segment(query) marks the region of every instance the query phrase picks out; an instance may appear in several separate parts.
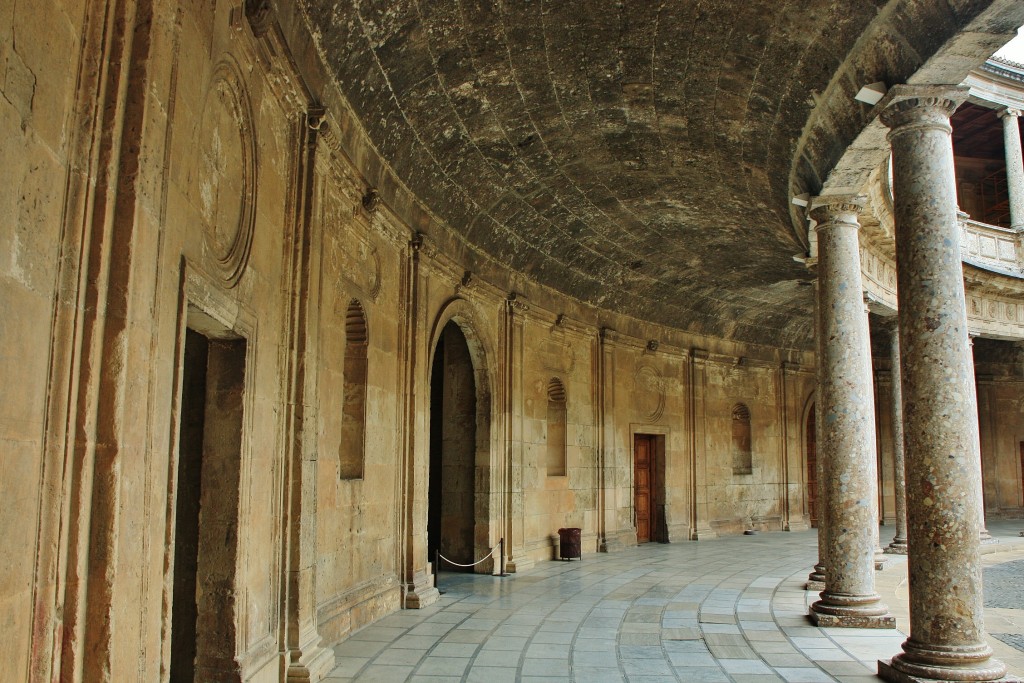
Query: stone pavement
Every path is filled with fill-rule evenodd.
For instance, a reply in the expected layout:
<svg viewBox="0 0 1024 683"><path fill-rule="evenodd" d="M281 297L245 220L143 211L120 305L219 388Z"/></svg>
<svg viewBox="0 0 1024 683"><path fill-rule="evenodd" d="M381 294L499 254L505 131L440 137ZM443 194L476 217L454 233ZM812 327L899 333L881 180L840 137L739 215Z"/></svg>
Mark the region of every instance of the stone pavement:
<svg viewBox="0 0 1024 683"><path fill-rule="evenodd" d="M985 602L985 627L990 636L988 642L997 657L1007 664L1011 672L1019 675L1024 674L1024 644L1021 636L1024 632L1024 539L1017 535L1024 527L1024 520L997 520L988 522L989 531L998 542L982 546L982 559ZM897 620L897 628L905 634L909 628L906 557L886 556L895 558L891 567L877 574L876 587Z"/></svg>
<svg viewBox="0 0 1024 683"><path fill-rule="evenodd" d="M761 534L671 545L649 544L614 554L586 555L583 561L541 563L526 573L505 578L442 573L440 602L426 609L401 611L366 627L335 647L339 663L327 681L454 681L500 683L507 681L654 682L666 681L743 682L791 681L796 683L876 681L876 660L899 652L904 635L895 631L813 627L806 617L808 603L817 596L802 589L818 550L813 532ZM879 575L878 588L896 616L901 630L906 631L905 558L898 558ZM1012 536L1021 522L989 525L991 533L1002 537L998 553L985 555L985 565L1024 556L1024 540ZM993 638L992 645L1017 674L1024 671L1024 654ZM1013 662L1006 651L1022 656Z"/></svg>

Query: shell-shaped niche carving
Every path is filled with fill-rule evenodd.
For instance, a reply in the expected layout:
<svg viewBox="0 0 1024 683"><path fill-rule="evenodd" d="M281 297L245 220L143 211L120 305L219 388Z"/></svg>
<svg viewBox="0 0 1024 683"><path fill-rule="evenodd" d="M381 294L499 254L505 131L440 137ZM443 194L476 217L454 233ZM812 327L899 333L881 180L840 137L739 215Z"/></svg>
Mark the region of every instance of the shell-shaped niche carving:
<svg viewBox="0 0 1024 683"><path fill-rule="evenodd" d="M659 372L653 367L645 365L639 368L634 377L635 389L634 393L635 409L638 416L647 423L653 423L659 421L663 414L665 406L665 393L663 380Z"/></svg>
<svg viewBox="0 0 1024 683"><path fill-rule="evenodd" d="M202 222L206 260L227 286L232 287L238 282L247 265L254 233L256 191L255 146L252 110L238 66L230 56L224 56L214 70L193 139L188 186Z"/></svg>

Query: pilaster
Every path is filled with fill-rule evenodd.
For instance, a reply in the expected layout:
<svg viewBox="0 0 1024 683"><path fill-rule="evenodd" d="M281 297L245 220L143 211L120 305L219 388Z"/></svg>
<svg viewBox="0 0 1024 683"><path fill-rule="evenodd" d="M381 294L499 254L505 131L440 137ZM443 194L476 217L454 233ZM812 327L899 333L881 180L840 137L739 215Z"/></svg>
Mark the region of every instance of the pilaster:
<svg viewBox="0 0 1024 683"><path fill-rule="evenodd" d="M689 415L691 439L690 452L691 491L690 538L694 540L714 538L718 534L710 527L707 497L706 401L707 387L707 365L709 354L705 349L691 349L689 371Z"/></svg>

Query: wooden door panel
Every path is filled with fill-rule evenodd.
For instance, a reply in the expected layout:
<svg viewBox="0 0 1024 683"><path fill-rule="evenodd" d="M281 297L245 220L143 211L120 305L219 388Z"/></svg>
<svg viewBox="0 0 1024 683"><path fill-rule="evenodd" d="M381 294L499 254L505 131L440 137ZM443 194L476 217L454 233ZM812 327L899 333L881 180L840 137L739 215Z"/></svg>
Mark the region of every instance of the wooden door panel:
<svg viewBox="0 0 1024 683"><path fill-rule="evenodd" d="M636 435L634 445L634 506L636 521L638 543L645 543L651 541L652 511L652 493L651 489L652 479L652 437L645 435Z"/></svg>

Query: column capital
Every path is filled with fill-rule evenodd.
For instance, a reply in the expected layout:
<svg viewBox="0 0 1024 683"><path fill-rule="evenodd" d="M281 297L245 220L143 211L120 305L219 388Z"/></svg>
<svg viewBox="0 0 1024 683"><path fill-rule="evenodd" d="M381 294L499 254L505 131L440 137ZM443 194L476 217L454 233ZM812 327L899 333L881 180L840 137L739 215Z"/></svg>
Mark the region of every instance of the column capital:
<svg viewBox="0 0 1024 683"><path fill-rule="evenodd" d="M1022 113L1021 109L1008 107L996 113L998 117L1004 120L1014 118L1019 118Z"/></svg>
<svg viewBox="0 0 1024 683"><path fill-rule="evenodd" d="M847 224L859 228L859 222L858 215L865 205L866 197L862 195L831 195L814 197L810 203L809 216L816 222L815 231L819 231L837 224Z"/></svg>
<svg viewBox="0 0 1024 683"><path fill-rule="evenodd" d="M880 115L881 122L892 130L890 135L900 129L937 126L950 130L948 119L959 105L967 98L968 88L960 86L931 85L927 86L897 85L890 90L890 100Z"/></svg>

